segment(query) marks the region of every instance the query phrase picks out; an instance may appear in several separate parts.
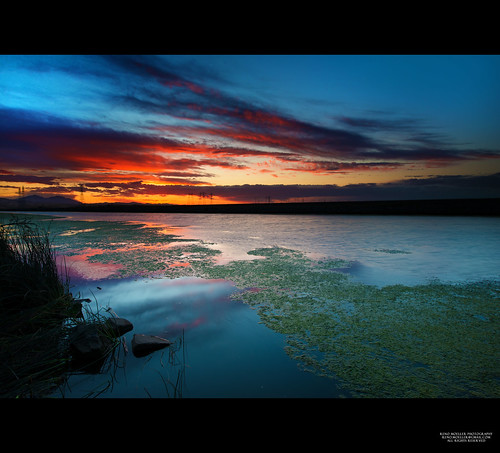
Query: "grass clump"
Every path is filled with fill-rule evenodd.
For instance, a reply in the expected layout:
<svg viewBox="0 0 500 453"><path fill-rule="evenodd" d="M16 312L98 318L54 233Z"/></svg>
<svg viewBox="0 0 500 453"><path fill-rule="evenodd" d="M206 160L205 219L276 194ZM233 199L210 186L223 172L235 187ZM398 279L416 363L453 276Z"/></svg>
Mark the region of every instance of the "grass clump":
<svg viewBox="0 0 500 453"><path fill-rule="evenodd" d="M2 313L13 311L35 309L57 301L62 303L67 301L69 296L69 280L60 278L56 263L55 255L52 249L48 235L34 224L24 220L15 220L11 223L0 225L0 280L2 291L0 298Z"/></svg>

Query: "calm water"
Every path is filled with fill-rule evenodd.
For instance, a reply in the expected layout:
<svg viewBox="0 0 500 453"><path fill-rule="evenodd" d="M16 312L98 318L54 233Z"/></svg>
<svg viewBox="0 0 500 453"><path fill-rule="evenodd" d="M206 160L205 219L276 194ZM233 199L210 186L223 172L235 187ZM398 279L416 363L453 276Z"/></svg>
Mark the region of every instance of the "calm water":
<svg viewBox="0 0 500 453"><path fill-rule="evenodd" d="M80 397L105 389L100 397L166 397L174 395L185 397L327 397L351 396L347 390L339 390L335 377L326 377L302 370L298 363L285 352L286 336L271 329L262 323L256 310L230 296L236 289L230 282L223 280L205 280L197 277L165 278L109 278L110 269L87 261L88 255L81 253L71 258L73 291L97 301L100 306L108 306L120 316L133 321L134 331L123 336L129 352L122 352L112 373L72 376L65 391L65 397ZM349 261L351 265L341 270L357 281L380 287L393 284L416 285L436 279L447 282L468 282L499 278L500 260L500 219L455 217L235 215L167 214L140 214L68 213L63 220L86 220L91 230L92 221L118 221L137 222L156 227L169 234L206 241L210 247L221 251L216 263L223 265L235 260L249 260L248 251L264 247L280 247L302 251L312 259L337 258ZM145 358L135 358L130 351L130 343L133 333L148 333L179 341L180 348L155 352ZM71 241L76 234L57 238ZM172 384L176 383L177 395Z"/></svg>
<svg viewBox="0 0 500 453"><path fill-rule="evenodd" d="M224 263L232 260L249 259L247 252L255 248L276 246L300 250L313 257L331 256L351 261L350 274L366 283L381 285L398 283L409 284L423 283L432 278L437 278L447 281L465 281L498 278L500 259L500 218L382 216L323 216L192 214L139 214L71 213L67 218L82 220L130 221L166 227L170 233L214 243L214 247L223 252L218 261ZM406 253L389 253L393 251Z"/></svg>

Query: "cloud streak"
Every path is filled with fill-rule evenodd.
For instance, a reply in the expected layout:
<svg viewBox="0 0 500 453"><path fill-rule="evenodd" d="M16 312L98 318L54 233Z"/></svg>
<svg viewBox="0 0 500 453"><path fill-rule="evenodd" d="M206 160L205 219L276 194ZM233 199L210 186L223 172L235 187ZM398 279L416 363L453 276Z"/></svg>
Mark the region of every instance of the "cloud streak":
<svg viewBox="0 0 500 453"><path fill-rule="evenodd" d="M492 175L484 176L463 175L437 176L429 178L413 178L384 183L363 183L341 186L333 184L329 185L319 185L249 184L205 187L181 184L173 185L158 185L145 183L141 181L129 182L98 182L69 187L40 187L32 192L39 194L68 194L77 190L83 193L97 193L107 197L117 196L134 198L148 196L192 196L191 202L196 202L198 198L214 198L239 203L305 201L382 200L408 200L442 198L483 198L500 197L500 172Z"/></svg>
<svg viewBox="0 0 500 453"><path fill-rule="evenodd" d="M320 118L315 122L294 116L264 102L250 101L216 88L226 81L216 72L197 65L175 65L164 58L152 56L121 56L93 56L82 72L82 64L31 65L31 70L46 74L50 70L94 84L88 91L99 105L111 106L115 110L100 117L71 115L32 108L0 106L0 167L6 170L0 174L0 181L54 186L83 188L109 194L118 193L125 196L168 193L176 188L161 185L191 186L210 185L228 199L235 201L236 186L232 186L233 193L221 189L220 171L246 171L278 177L288 175L342 175L401 170L416 165L420 168L439 168L462 162L498 159L500 151L459 144L416 119L340 115ZM364 193L359 185L341 190L335 185L327 185L324 190L331 197ZM289 186L291 197L309 197L308 185ZM372 186L380 196L396 192L399 183ZM268 191L277 193L272 197L284 201L278 186L270 185ZM103 175L109 175L108 186L101 184ZM425 185L414 181L413 190ZM79 100L85 104L85 95L78 93ZM429 179L426 188L437 181ZM470 179L461 179L459 183L464 184ZM293 188L300 187L301 195ZM410 187L408 180L402 187ZM321 195L323 189L314 188ZM451 187L448 181L443 187Z"/></svg>
<svg viewBox="0 0 500 453"><path fill-rule="evenodd" d="M122 57L118 60L112 57L113 62L118 62L121 68L140 78L144 87L152 77L161 85L169 88L176 87L175 91L151 91L151 87L137 90L135 96L122 99L130 106L141 109L148 108L155 112L190 121L204 121L207 126L185 126L184 131L194 137L205 136L227 139L247 145L249 154L255 146L273 147L276 158L280 158L279 151L295 154L297 158L325 158L354 160L363 159L395 160L399 162L428 161L453 162L466 159L497 157L498 151L461 147L431 131L427 130L416 120L400 118L393 119L338 117L332 126L326 126L300 120L278 112L266 106L261 106L224 94L219 91L187 79L183 74L176 73L174 68L163 68L164 62L157 58L149 60L137 57ZM395 144L374 137L373 132L399 133L399 143ZM202 72L198 78L204 78Z"/></svg>

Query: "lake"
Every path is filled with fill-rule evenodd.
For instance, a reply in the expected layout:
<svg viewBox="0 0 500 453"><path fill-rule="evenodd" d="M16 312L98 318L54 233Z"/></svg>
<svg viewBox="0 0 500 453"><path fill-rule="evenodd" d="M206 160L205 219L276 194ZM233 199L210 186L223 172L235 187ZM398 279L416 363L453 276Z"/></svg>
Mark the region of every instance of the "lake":
<svg viewBox="0 0 500 453"><path fill-rule="evenodd" d="M499 319L500 219L483 217L213 214L67 213L48 212L39 217L50 232L61 266L70 277L72 294L91 299L88 308L112 312L134 323L133 331L125 334L116 356L100 373L71 375L64 389L53 396L117 398L177 397L190 398L417 398L499 397ZM173 346L137 359L131 352L130 342L134 332L155 335L174 341Z"/></svg>

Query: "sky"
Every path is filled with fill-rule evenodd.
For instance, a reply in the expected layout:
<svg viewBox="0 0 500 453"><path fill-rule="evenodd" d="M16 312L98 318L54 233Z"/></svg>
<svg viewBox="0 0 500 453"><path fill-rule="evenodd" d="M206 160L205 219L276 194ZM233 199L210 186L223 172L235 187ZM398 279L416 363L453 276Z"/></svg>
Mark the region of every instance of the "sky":
<svg viewBox="0 0 500 453"><path fill-rule="evenodd" d="M500 55L9 55L0 55L0 197L13 198L24 195L63 196L83 202L130 202L182 204L327 201L500 197Z"/></svg>

